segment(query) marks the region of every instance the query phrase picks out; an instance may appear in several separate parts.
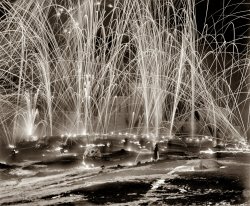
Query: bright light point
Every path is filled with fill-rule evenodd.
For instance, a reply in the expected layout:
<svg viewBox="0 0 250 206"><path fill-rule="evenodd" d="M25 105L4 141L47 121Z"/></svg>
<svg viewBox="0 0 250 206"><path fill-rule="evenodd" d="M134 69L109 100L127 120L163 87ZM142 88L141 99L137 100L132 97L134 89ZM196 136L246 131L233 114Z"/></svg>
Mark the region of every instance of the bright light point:
<svg viewBox="0 0 250 206"><path fill-rule="evenodd" d="M131 166L135 165L131 162L127 163L127 166Z"/></svg>
<svg viewBox="0 0 250 206"><path fill-rule="evenodd" d="M81 145L78 147L83 148L83 145Z"/></svg>
<svg viewBox="0 0 250 206"><path fill-rule="evenodd" d="M208 150L200 151L200 154L214 154L215 152L209 148Z"/></svg>
<svg viewBox="0 0 250 206"><path fill-rule="evenodd" d="M133 138L136 138L136 135L133 135Z"/></svg>
<svg viewBox="0 0 250 206"><path fill-rule="evenodd" d="M123 134L119 132L118 135L122 135Z"/></svg>
<svg viewBox="0 0 250 206"><path fill-rule="evenodd" d="M27 129L27 135L30 136L33 134L33 129L32 125L29 125Z"/></svg>
<svg viewBox="0 0 250 206"><path fill-rule="evenodd" d="M58 11L56 14L57 17L60 17L61 15L60 11L59 13Z"/></svg>
<svg viewBox="0 0 250 206"><path fill-rule="evenodd" d="M83 136L87 135L87 132L85 128L84 128L81 133Z"/></svg>
<svg viewBox="0 0 250 206"><path fill-rule="evenodd" d="M14 145L9 144L8 147L12 149L16 148L15 147Z"/></svg>
<svg viewBox="0 0 250 206"><path fill-rule="evenodd" d="M79 23L78 22L74 22L75 27L79 27Z"/></svg>
<svg viewBox="0 0 250 206"><path fill-rule="evenodd" d="M56 150L54 151L59 151L63 148L60 147L58 147L54 149Z"/></svg>
<svg viewBox="0 0 250 206"><path fill-rule="evenodd" d="M61 137L63 138L64 136L62 133Z"/></svg>
<svg viewBox="0 0 250 206"><path fill-rule="evenodd" d="M45 155L46 154L42 154L43 158Z"/></svg>
<svg viewBox="0 0 250 206"><path fill-rule="evenodd" d="M64 150L64 153L68 153L68 150Z"/></svg>
<svg viewBox="0 0 250 206"><path fill-rule="evenodd" d="M113 8L113 5L111 4L106 5L110 8Z"/></svg>

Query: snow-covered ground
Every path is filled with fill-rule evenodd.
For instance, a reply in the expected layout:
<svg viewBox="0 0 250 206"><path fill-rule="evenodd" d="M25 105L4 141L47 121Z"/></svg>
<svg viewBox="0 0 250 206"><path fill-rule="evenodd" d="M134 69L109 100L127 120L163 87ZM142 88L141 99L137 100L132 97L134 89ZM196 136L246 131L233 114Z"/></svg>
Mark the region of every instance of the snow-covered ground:
<svg viewBox="0 0 250 206"><path fill-rule="evenodd" d="M238 163L242 161L235 159L231 160L229 159L177 160L163 160L156 162L143 163L139 165L125 166L120 165L103 167L99 167L83 162L79 164L62 168L34 164L28 167L20 167L5 169L1 170L0 195L0 205L58 205L64 203L79 205L144 205L148 204L171 205L189 205L193 204L198 205L222 205L246 205L250 204L250 164L246 163Z"/></svg>

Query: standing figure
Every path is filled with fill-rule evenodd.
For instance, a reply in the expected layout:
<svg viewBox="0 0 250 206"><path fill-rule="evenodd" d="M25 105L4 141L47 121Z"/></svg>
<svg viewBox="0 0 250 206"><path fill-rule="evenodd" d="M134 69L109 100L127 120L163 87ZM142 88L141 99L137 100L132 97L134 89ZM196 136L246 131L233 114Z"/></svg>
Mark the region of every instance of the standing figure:
<svg viewBox="0 0 250 206"><path fill-rule="evenodd" d="M154 151L153 158L156 162L159 158L159 146L157 142L155 145Z"/></svg>

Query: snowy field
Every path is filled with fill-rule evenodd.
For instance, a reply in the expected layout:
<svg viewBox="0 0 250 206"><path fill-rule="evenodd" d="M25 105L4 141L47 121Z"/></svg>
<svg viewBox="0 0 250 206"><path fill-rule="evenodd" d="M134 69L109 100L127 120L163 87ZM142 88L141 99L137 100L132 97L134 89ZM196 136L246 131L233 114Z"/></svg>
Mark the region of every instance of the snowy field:
<svg viewBox="0 0 250 206"><path fill-rule="evenodd" d="M203 159L181 160L179 157L174 160L161 160L157 162L147 162L135 165L125 163L120 165L118 160L111 165L103 167L95 166L96 160L88 161L81 161L73 163L64 164L52 163L48 164L27 162L21 166L9 166L2 163L1 168L0 197L0 205L105 205L212 205L250 205L250 179L249 175L250 169L249 158L239 158L235 156L221 159Z"/></svg>

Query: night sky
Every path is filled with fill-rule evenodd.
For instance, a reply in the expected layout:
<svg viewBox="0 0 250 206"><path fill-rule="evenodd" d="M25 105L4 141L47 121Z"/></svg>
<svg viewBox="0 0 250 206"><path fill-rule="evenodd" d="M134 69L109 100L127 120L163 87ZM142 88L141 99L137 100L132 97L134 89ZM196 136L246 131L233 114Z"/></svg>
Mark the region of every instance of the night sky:
<svg viewBox="0 0 250 206"><path fill-rule="evenodd" d="M249 31L250 7L250 0L196 0L196 19L198 32L202 34L205 24L208 28L208 33L216 37L217 42L224 41L219 34L222 34L227 42L235 40L237 45L240 52L244 52L246 43L248 42ZM3 18L5 10L1 9L0 12L0 17ZM15 0L10 0L11 3L15 2ZM59 3L62 2L61 0L57 2ZM113 0L109 0L108 3L109 3ZM233 28L232 23L234 26Z"/></svg>
<svg viewBox="0 0 250 206"><path fill-rule="evenodd" d="M223 41L219 34L222 34L227 42L235 40L237 45L240 52L244 52L246 48L245 45L247 44L249 36L250 10L250 6L249 0L197 0L196 11L196 19L198 31L202 32L206 23L209 29L207 33L217 37L217 42ZM233 28L232 23L234 26Z"/></svg>

